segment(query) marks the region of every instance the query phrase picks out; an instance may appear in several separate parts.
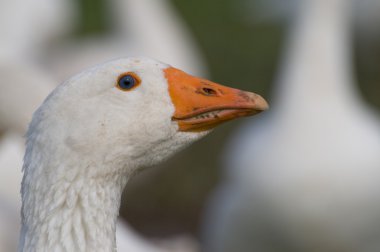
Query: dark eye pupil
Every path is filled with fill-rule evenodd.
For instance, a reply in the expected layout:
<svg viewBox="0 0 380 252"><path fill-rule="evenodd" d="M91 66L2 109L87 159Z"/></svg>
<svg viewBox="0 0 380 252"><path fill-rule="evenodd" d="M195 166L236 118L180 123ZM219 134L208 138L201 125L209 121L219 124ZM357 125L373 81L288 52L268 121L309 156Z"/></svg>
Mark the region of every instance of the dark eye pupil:
<svg viewBox="0 0 380 252"><path fill-rule="evenodd" d="M135 81L134 77L130 75L127 75L120 78L119 83L120 88L125 89L130 89L134 87L135 85Z"/></svg>

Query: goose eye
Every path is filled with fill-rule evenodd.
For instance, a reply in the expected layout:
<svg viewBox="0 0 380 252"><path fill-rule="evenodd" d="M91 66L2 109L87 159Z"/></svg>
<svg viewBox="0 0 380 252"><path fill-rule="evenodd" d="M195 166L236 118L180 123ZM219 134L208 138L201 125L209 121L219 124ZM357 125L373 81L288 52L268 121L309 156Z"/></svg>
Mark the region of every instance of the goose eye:
<svg viewBox="0 0 380 252"><path fill-rule="evenodd" d="M120 77L119 75L117 86L118 88L124 91L128 91L133 89L139 85L140 84L140 80L136 74L132 73L128 73L124 74L123 73Z"/></svg>

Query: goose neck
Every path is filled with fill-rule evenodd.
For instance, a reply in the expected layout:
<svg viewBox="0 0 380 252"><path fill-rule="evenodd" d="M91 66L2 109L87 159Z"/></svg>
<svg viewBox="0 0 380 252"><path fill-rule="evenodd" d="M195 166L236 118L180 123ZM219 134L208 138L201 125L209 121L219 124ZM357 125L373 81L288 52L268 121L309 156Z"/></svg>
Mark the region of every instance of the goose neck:
<svg viewBox="0 0 380 252"><path fill-rule="evenodd" d="M84 166L80 168L59 162L50 162L36 166L26 160L26 172L24 176L22 188L23 199L22 216L21 251L116 251L116 242L115 238L116 226L116 221L119 211L120 201L122 192L127 182L127 176L120 176L120 174L104 174L100 177L85 175L90 174L89 170L99 169L77 160L77 165ZM48 164L50 168L41 167ZM54 163L59 167L51 167ZM50 173L45 171L55 171Z"/></svg>
<svg viewBox="0 0 380 252"><path fill-rule="evenodd" d="M331 1L323 0L308 0L303 1L294 25L289 37L286 51L279 76L280 84L275 91L275 95L281 106L287 109L289 109L286 105L290 99L296 101L294 105L302 103L306 106L318 106L323 103L329 106L338 104L345 106L351 103L356 96L353 84L352 67L351 62L352 60L350 38L350 11L349 0L335 0Z"/></svg>

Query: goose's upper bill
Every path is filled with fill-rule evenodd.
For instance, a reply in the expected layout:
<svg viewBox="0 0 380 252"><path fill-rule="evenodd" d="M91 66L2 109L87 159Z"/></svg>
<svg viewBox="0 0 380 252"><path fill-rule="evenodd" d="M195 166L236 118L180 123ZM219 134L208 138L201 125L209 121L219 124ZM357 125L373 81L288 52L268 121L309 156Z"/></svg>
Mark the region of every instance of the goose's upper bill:
<svg viewBox="0 0 380 252"><path fill-rule="evenodd" d="M234 118L255 114L267 108L265 100L256 94L225 87L200 78L191 76L168 65L149 58L123 58L107 62L86 70L66 81L54 90L34 114L27 135L27 143L23 166L24 174L22 185L22 229L20 241L20 251L113 251L115 247L115 224L119 209L121 194L130 176L140 169L157 163L205 135L216 125Z"/></svg>

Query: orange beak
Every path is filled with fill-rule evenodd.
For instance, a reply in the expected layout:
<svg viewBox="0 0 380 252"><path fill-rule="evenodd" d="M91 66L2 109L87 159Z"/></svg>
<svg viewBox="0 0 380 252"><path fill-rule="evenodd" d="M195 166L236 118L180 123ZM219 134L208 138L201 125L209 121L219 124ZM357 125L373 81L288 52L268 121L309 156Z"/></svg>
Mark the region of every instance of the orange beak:
<svg viewBox="0 0 380 252"><path fill-rule="evenodd" d="M209 130L226 121L241 117L254 115L268 109L268 104L261 96L254 93L239 90L220 85L207 80L192 76L182 71L172 67L164 69L166 79L168 82L170 96L175 107L175 111L172 120L177 121L180 131L193 132Z"/></svg>

